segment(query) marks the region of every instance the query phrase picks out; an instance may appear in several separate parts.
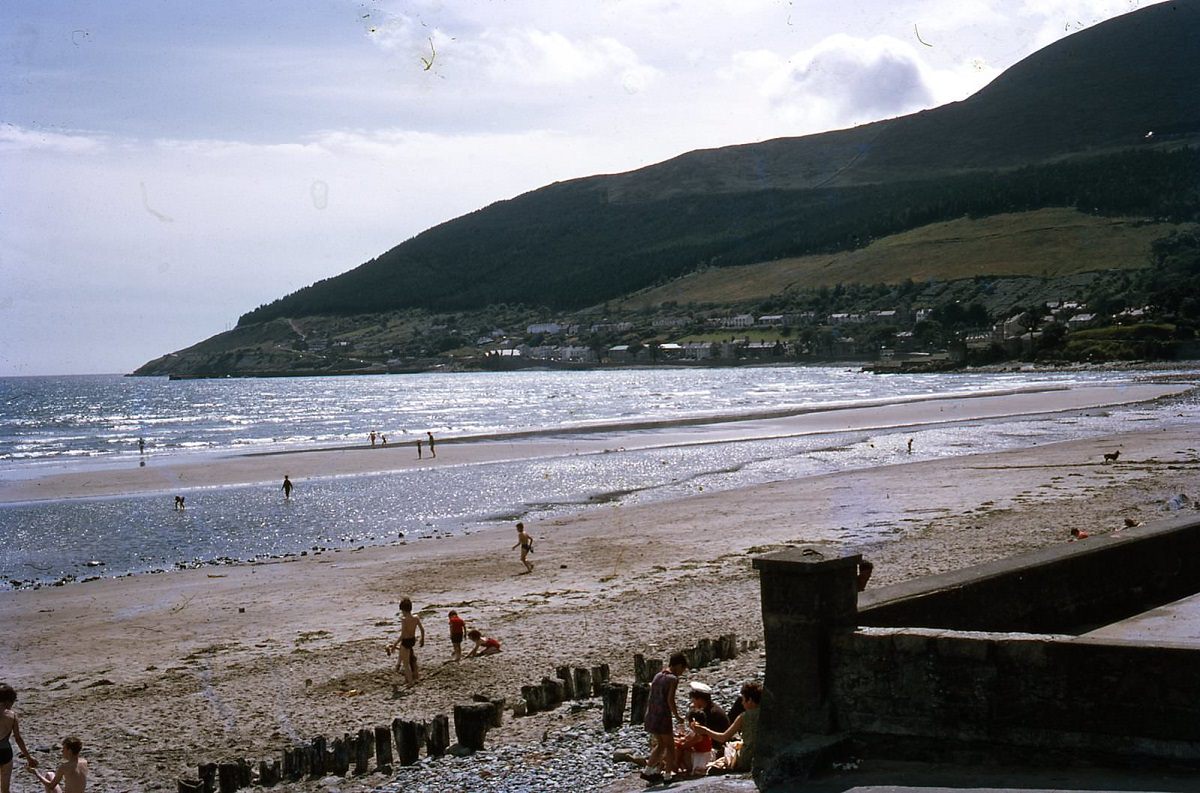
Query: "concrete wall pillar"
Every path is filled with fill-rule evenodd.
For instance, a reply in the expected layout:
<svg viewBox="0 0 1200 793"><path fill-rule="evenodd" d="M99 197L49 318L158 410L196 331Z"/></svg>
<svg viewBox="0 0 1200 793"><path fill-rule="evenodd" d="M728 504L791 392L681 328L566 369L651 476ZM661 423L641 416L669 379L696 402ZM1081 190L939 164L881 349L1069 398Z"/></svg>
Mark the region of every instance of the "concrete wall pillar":
<svg viewBox="0 0 1200 793"><path fill-rule="evenodd" d="M760 759L766 759L807 734L828 734L838 731L832 703L832 684L830 666L830 635L835 629L857 627L857 572L861 554L836 555L810 548L795 548L753 559L754 568L759 570L766 653L764 692L760 722Z"/></svg>

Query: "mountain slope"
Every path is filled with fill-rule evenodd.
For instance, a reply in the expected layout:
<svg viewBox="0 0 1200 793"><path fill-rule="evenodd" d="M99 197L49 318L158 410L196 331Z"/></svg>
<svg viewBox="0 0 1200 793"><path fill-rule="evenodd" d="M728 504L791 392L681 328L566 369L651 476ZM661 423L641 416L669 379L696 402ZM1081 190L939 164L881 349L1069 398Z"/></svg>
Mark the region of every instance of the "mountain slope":
<svg viewBox="0 0 1200 793"><path fill-rule="evenodd" d="M1197 215L1200 162L1193 152L1168 150L1200 139L1200 57L1200 3L1161 4L1103 23L1063 40L1022 61L970 99L933 110L849 130L692 153L627 174L592 177L552 185L436 226L352 271L318 283L245 315L239 325L281 317L383 311L407 307L457 311L502 302L569 308L596 303L709 265L726 266L860 247L881 236L956 217L1065 205L1114 214L1190 219Z"/></svg>

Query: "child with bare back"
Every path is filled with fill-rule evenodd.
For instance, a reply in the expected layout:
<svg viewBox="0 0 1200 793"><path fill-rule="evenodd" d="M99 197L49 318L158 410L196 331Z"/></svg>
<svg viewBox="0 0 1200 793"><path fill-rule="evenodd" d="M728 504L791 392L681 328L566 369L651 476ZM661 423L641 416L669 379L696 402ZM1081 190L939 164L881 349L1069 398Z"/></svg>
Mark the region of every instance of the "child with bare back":
<svg viewBox="0 0 1200 793"><path fill-rule="evenodd" d="M10 793L14 754L10 741L15 741L20 751L19 756L27 760L29 769L36 768L37 762L30 756L20 732L17 716L12 709L17 697L15 690L7 684L0 684L0 737L0 764L0 793Z"/></svg>
<svg viewBox="0 0 1200 793"><path fill-rule="evenodd" d="M400 638L386 649L389 655L399 647L397 670L403 673L407 684L411 685L419 680L418 666L414 648L417 642L417 632L420 631L420 645L423 649L425 638L425 631L420 618L412 614L413 605L409 598L404 598L399 605L401 613L401 629Z"/></svg>
<svg viewBox="0 0 1200 793"><path fill-rule="evenodd" d="M483 636L479 630L472 629L466 634L474 643L474 647L468 655L468 657L483 656L496 654L501 651L501 646L499 641L492 637Z"/></svg>
<svg viewBox="0 0 1200 793"><path fill-rule="evenodd" d="M526 569L526 573L531 573L533 570L533 564L527 559L527 555L533 550L533 538L525 532L525 528L523 522L518 522L516 526L518 542L513 547L514 550L520 547L520 560Z"/></svg>
<svg viewBox="0 0 1200 793"><path fill-rule="evenodd" d="M83 745L79 738L70 735L62 741L62 762L53 774L49 774L30 769L33 774L42 782L46 793L85 793L88 771L88 761L80 755Z"/></svg>

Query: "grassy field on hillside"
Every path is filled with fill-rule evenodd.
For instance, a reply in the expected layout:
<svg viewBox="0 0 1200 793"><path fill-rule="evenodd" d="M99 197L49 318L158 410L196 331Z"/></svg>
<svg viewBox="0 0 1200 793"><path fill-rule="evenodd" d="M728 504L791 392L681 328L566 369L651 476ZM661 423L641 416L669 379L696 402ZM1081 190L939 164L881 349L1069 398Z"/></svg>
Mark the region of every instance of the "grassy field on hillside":
<svg viewBox="0 0 1200 793"><path fill-rule="evenodd" d="M799 257L738 267L708 269L632 295L617 305L627 309L653 307L672 300L682 305L690 303L731 303L757 300L798 288L816 288L844 283L898 283L905 279L949 281L978 276L1019 276L1052 277L1099 270L1140 268L1148 265L1151 243L1182 226L1130 218L1097 217L1067 208L1048 209L937 223L878 240L865 248L836 254Z"/></svg>

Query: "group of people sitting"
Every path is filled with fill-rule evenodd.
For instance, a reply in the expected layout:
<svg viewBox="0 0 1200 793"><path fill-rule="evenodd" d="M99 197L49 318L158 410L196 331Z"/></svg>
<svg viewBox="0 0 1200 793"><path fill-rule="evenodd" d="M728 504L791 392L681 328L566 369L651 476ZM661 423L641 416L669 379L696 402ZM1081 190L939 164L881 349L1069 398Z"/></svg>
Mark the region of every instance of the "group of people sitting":
<svg viewBox="0 0 1200 793"><path fill-rule="evenodd" d="M651 751L641 776L651 782L667 781L677 776L694 776L718 773L748 771L756 751L758 731L758 710L762 697L762 686L755 682L746 683L728 713L713 701L711 686L698 681L689 683L690 707L685 718L679 711L676 696L679 678L688 668L686 656L678 652L671 656L667 667L657 674L651 683L644 726L651 740Z"/></svg>

